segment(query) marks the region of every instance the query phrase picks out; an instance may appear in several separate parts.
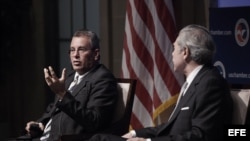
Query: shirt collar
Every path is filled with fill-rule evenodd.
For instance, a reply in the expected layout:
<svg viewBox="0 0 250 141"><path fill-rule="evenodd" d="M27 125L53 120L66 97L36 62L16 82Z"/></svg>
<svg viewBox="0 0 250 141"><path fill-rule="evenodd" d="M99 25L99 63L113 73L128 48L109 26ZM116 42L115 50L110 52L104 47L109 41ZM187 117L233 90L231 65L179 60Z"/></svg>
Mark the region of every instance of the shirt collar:
<svg viewBox="0 0 250 141"><path fill-rule="evenodd" d="M187 90L187 89L190 85L196 76L203 66L204 65L200 65L194 69L188 76L186 80L186 81L188 84L185 90Z"/></svg>
<svg viewBox="0 0 250 141"><path fill-rule="evenodd" d="M78 75L78 84L83 78L84 77L90 72L87 72L81 75L77 72L76 72L74 76L74 78L75 80Z"/></svg>

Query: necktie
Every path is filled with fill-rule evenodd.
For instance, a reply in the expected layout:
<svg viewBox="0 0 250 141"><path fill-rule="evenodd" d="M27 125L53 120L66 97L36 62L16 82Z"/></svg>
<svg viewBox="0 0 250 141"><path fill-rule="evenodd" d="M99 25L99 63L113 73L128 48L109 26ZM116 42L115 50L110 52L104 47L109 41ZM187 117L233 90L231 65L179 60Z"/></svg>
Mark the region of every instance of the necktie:
<svg viewBox="0 0 250 141"><path fill-rule="evenodd" d="M41 136L40 141L47 141L49 137L49 132L51 129L51 127L52 117L47 124L46 124L43 135Z"/></svg>
<svg viewBox="0 0 250 141"><path fill-rule="evenodd" d="M51 130L51 126L52 118L51 118L48 123L47 123L45 127L44 132L40 139L42 141L46 141L49 137L49 131ZM70 85L71 86L67 89L71 92L72 92L77 84L78 84L78 80L79 76L77 75Z"/></svg>
<svg viewBox="0 0 250 141"><path fill-rule="evenodd" d="M74 82L73 80L69 88L67 89L71 92L73 92L73 90L74 90L76 85L78 84L78 80L79 76L77 75L74 80Z"/></svg>
<svg viewBox="0 0 250 141"><path fill-rule="evenodd" d="M178 105L180 100L183 96L185 90L188 84L186 81L182 86L181 90L179 94L177 102L175 107L168 120L170 120Z"/></svg>

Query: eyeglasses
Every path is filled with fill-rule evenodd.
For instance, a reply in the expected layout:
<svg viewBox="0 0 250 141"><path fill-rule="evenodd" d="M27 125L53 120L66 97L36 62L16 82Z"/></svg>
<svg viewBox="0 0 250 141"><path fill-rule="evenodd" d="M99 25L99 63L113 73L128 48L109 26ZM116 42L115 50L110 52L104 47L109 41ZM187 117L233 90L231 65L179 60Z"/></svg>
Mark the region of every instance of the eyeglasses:
<svg viewBox="0 0 250 141"><path fill-rule="evenodd" d="M92 49L84 47L79 47L78 49L72 48L70 48L69 52L70 54L74 54L75 52L80 53L80 54L88 51Z"/></svg>

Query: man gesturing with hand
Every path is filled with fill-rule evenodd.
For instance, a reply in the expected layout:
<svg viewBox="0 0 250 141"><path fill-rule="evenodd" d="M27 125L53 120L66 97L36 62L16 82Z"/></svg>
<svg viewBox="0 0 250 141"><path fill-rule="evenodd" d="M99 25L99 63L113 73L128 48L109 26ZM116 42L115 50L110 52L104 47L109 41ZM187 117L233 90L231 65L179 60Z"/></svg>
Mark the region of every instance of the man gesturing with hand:
<svg viewBox="0 0 250 141"><path fill-rule="evenodd" d="M77 135L92 134L104 131L106 129L111 125L112 115L114 109L118 94L116 80L113 74L103 64L99 63L100 57L100 53L99 40L97 36L94 32L87 30L79 30L73 35L69 50L69 54L72 68L69 72L64 68L59 79L51 66L44 68L45 81L55 95L55 100L53 103L49 104L46 110L40 119L28 122L25 128L30 136L39 140L59 140L61 135ZM39 132L34 135L34 129Z"/></svg>
<svg viewBox="0 0 250 141"><path fill-rule="evenodd" d="M61 78L58 78L55 73L52 67L50 65L47 70L47 68L44 68L44 72L45 80L48 85L51 89L59 98L63 98L63 96L64 96L66 92L65 85L66 69L64 68L62 72Z"/></svg>

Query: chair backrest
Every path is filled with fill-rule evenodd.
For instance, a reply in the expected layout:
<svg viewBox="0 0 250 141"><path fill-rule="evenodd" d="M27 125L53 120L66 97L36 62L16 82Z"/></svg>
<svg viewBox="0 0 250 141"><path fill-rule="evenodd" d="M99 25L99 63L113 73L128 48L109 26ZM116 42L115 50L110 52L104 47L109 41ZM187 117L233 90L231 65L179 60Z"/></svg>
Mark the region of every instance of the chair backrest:
<svg viewBox="0 0 250 141"><path fill-rule="evenodd" d="M232 124L242 124L240 125L249 124L250 122L250 89L232 89L231 92L231 94L233 102L233 119Z"/></svg>
<svg viewBox="0 0 250 141"><path fill-rule="evenodd" d="M116 108L114 114L112 130L112 134L119 135L123 135L123 134L128 132L129 128L132 111L134 99L135 92L136 86L136 81L135 79L121 78L117 78L119 95Z"/></svg>

